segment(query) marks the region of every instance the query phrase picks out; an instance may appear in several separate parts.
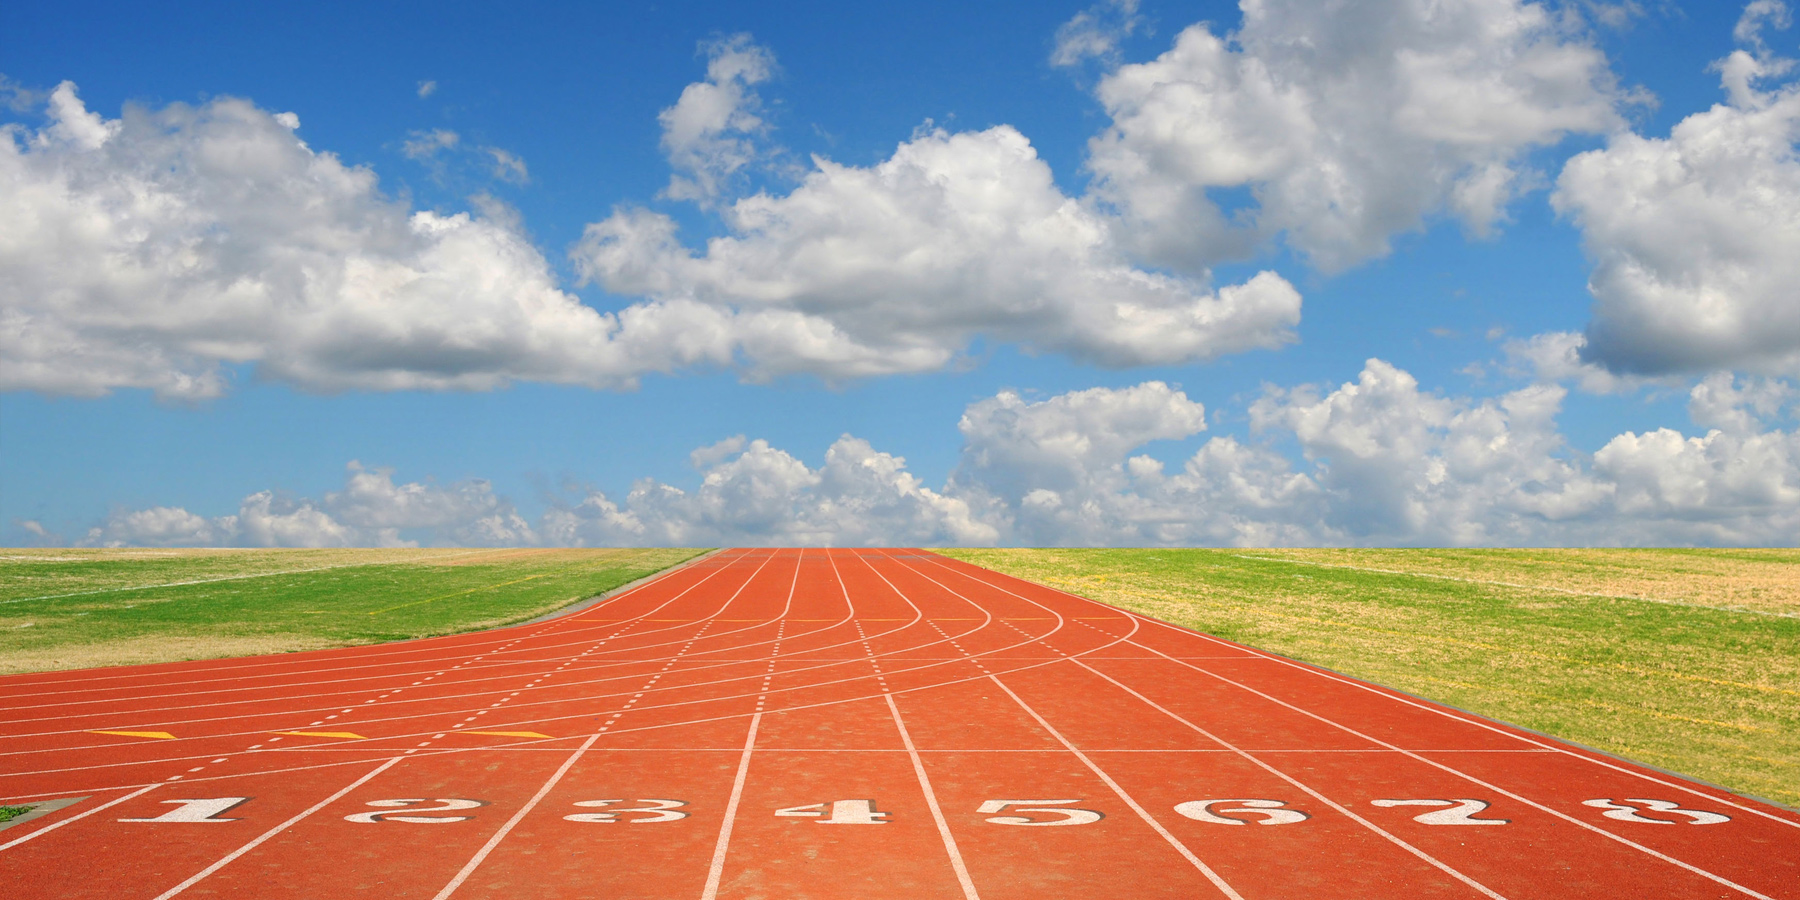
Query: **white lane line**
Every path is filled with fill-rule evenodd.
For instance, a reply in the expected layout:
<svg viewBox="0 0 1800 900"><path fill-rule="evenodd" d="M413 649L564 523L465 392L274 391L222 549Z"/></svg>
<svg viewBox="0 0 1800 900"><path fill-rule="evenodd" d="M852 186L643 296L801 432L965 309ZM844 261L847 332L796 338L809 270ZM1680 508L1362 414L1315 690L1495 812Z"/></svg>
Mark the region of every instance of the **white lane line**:
<svg viewBox="0 0 1800 900"><path fill-rule="evenodd" d="M1403 695L1382 687L1311 667L1293 660L1166 622L1057 588L1015 578L1014 580L1123 615L1135 622L1154 624L1188 638L1199 638L1213 644L1254 654L1254 658L1276 663L1456 721L1475 726L1531 745L1740 810L1791 827L1800 828L1800 822L1680 783L1667 780L1505 729L1460 712ZM1133 641L1126 641L1160 657L1180 662L1191 657L1176 657ZM976 578L942 562L935 564L983 584L990 584L984 579Z"/></svg>
<svg viewBox="0 0 1800 900"><path fill-rule="evenodd" d="M1074 660L1077 664L1120 688L1159 712L1222 746L1246 760L1281 779L1436 868L1493 900L1507 900L1503 896L1358 814L1332 800L1318 791L1261 760L1209 731L1151 700L1142 694L1081 660Z"/></svg>
<svg viewBox="0 0 1800 900"><path fill-rule="evenodd" d="M528 814L532 811L598 739L599 734L590 736L556 771L542 786L534 796L525 804L496 832L442 890L435 895L434 900L442 900L451 896L518 824Z"/></svg>
<svg viewBox="0 0 1800 900"><path fill-rule="evenodd" d="M892 695L888 693L885 698L913 767L926 801L937 827L966 900L979 900L978 894L928 778L920 756L905 726Z"/></svg>
<svg viewBox="0 0 1800 900"><path fill-rule="evenodd" d="M1113 779L1084 753L1052 726L1028 704L995 676L989 676L990 680L1004 691L1042 727L1098 777L1145 822L1195 867L1222 893L1233 900L1243 900L1242 896L1153 817Z"/></svg>
<svg viewBox="0 0 1800 900"><path fill-rule="evenodd" d="M65 819L63 819L0 845L0 852L36 838L44 834L139 796L162 785L151 784L140 789Z"/></svg>
<svg viewBox="0 0 1800 900"><path fill-rule="evenodd" d="M702 900L716 900L722 879L725 861L734 822L747 776L762 713L752 714L748 733L734 780L732 791L728 801L710 865L707 880L701 896Z"/></svg>
<svg viewBox="0 0 1800 900"><path fill-rule="evenodd" d="M1358 731L1348 726L1281 700L1226 677L1176 659L1180 664L1354 735L1460 778L1587 830L1703 877L1758 900L1775 900L1766 895L1683 861L1490 783L1470 774ZM1154 648L1144 647L1154 652Z"/></svg>
<svg viewBox="0 0 1800 900"><path fill-rule="evenodd" d="M318 803L271 829L157 897L155 900L168 900L219 870L228 864L326 806L336 801L401 761L402 757L394 757Z"/></svg>

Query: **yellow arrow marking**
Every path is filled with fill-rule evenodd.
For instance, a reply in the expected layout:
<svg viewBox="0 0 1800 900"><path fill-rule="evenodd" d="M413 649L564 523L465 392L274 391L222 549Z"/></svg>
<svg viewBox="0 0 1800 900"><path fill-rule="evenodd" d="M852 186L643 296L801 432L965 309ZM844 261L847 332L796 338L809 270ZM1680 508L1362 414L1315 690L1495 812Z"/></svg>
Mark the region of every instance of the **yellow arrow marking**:
<svg viewBox="0 0 1800 900"><path fill-rule="evenodd" d="M300 736L362 740L368 739L363 736L349 732L312 732L291 731L287 732L275 732L275 734L294 736Z"/></svg>
<svg viewBox="0 0 1800 900"><path fill-rule="evenodd" d="M552 736L535 732L525 731L466 731L462 734L497 736L548 739Z"/></svg>
<svg viewBox="0 0 1800 900"><path fill-rule="evenodd" d="M176 739L173 734L161 731L101 731L97 730L86 732L89 733L160 739Z"/></svg>

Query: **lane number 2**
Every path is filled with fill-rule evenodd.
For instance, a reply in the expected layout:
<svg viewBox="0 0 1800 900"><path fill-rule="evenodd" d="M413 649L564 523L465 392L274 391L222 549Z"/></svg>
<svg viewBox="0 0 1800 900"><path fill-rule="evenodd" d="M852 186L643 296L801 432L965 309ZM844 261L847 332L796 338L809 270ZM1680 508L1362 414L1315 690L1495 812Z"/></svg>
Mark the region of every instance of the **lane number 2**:
<svg viewBox="0 0 1800 900"><path fill-rule="evenodd" d="M1017 815L1001 815L991 816L984 821L995 824L1022 826L1063 826L1088 824L1102 820L1103 814L1094 810L1070 808L1066 805L1082 802L1078 799L1029 799L1007 800L998 799L985 801L976 809L979 814L989 814L1005 812L1008 807L1015 807L1015 812L1041 814L1060 818L1038 819Z"/></svg>
<svg viewBox="0 0 1800 900"><path fill-rule="evenodd" d="M1215 824L1234 825L1248 825L1249 821L1227 814L1258 816L1260 825L1280 825L1297 823L1309 819L1308 814L1297 810L1287 808L1284 801L1269 799L1211 799L1184 802L1175 806L1175 811L1182 816L1199 821Z"/></svg>
<svg viewBox="0 0 1800 900"><path fill-rule="evenodd" d="M624 821L634 824L644 824L679 820L687 817L688 813L675 810L686 805L685 801L662 799L639 799L632 802L643 806L590 813L577 813L564 816L564 820L587 823L609 823ZM575 807L598 808L628 802L622 799L609 800L588 800L574 802ZM633 813L645 815L621 820L619 816Z"/></svg>
<svg viewBox="0 0 1800 900"><path fill-rule="evenodd" d="M1731 817L1718 813L1682 808L1676 802L1654 799L1628 798L1621 801L1605 799L1593 799L1582 801L1583 805L1605 810L1601 815L1617 820L1640 823L1667 825L1679 824L1668 819L1646 817L1638 813L1645 811L1685 817L1690 825L1705 825L1729 822Z"/></svg>
<svg viewBox="0 0 1800 900"><path fill-rule="evenodd" d="M1512 820L1476 818L1476 814L1486 810L1490 805L1486 800L1466 799L1378 799L1370 801L1373 806L1386 808L1410 806L1452 807L1419 814L1413 817L1415 821L1429 825L1507 825Z"/></svg>
<svg viewBox="0 0 1800 900"><path fill-rule="evenodd" d="M864 799L831 801L829 817L825 812L826 804L822 803L778 809L774 814L781 817L816 817L816 824L855 824L884 825L889 814L874 810L874 800Z"/></svg>
<svg viewBox="0 0 1800 900"><path fill-rule="evenodd" d="M474 809L486 805L483 801L464 799L384 799L369 801L365 805L394 810L357 813L345 816L345 820L353 823L372 824L387 821L417 824L441 824L468 821L471 816L459 816L421 815L425 813L436 813ZM417 806L433 802L440 804L436 806Z"/></svg>
<svg viewBox="0 0 1800 900"><path fill-rule="evenodd" d="M138 823L222 823L240 821L236 818L218 818L221 814L251 799L247 797L223 797L219 798L164 800L164 804L180 804L175 808L155 817L145 818L121 818L119 822Z"/></svg>

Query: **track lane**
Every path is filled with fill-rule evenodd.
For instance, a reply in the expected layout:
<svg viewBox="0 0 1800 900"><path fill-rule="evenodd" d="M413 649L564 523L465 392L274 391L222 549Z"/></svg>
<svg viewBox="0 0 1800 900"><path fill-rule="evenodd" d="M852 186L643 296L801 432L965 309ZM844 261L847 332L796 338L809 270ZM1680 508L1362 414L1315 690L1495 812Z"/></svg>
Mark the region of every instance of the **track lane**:
<svg viewBox="0 0 1800 900"><path fill-rule="evenodd" d="M633 600L422 652L408 645L348 665L393 665L385 682L360 668L333 684L334 659L286 660L295 687L270 690L269 703L209 708L283 718L298 732L364 728L363 740L271 735L229 727L182 752L161 741L124 765L30 774L47 785L84 786L91 798L19 828L37 839L0 831L0 868L51 886L44 869L96 845L112 854L88 896L218 895L309 896L378 888L386 896L785 896L888 895L1026 900L1099 891L1137 896L1574 896L1599 884L1665 896L1797 896L1785 861L1800 858L1785 812L1326 672L919 551L730 551L633 590L664 586ZM1510 824L1449 830L1415 821L1427 808L1372 804L1417 784L1451 797L1456 785L1492 788ZM1582 799L1667 796L1732 817L1728 824L1697 827L1616 821ZM1310 817L1278 828L1232 827L1177 812L1178 803L1278 796ZM481 800L458 823L348 822L344 817L389 811L369 800ZM262 791L226 813L239 822L138 824L177 798L242 796ZM238 688L180 667L167 673L218 703L240 704ZM993 818L1055 819L1059 810L1092 810L1103 817L1062 828L996 823ZM839 800L872 800L843 814L886 813L881 823L819 825ZM821 816L774 816L788 798L785 809L819 803ZM246 694L285 683L271 671L244 686ZM994 801L1035 801L1051 805L980 812ZM180 696L136 672L134 690ZM1253 822L1263 813L1210 805L1227 817ZM211 756L215 738L240 741L235 753ZM144 698L139 710L176 712L164 698ZM1548 873L1581 863L1586 881ZM152 865L130 861L174 840ZM684 602L659 607L684 585L696 588Z"/></svg>

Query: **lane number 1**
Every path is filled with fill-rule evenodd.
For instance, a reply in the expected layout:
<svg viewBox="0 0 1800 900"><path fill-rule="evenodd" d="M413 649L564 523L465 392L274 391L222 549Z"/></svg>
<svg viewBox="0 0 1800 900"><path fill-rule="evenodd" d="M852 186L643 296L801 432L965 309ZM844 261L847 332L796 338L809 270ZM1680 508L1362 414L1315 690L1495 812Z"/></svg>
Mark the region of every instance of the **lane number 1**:
<svg viewBox="0 0 1800 900"><path fill-rule="evenodd" d="M251 799L247 797L223 797L219 798L164 800L164 804L181 804L176 808L155 817L145 818L122 818L117 821L131 823L223 823L240 821L236 818L218 818L219 815Z"/></svg>

